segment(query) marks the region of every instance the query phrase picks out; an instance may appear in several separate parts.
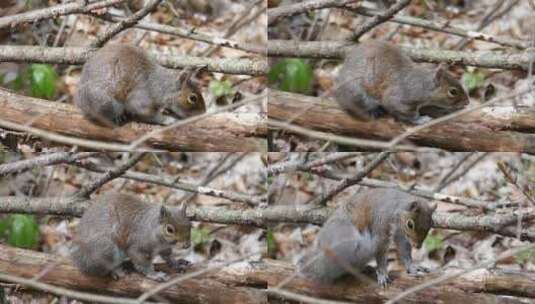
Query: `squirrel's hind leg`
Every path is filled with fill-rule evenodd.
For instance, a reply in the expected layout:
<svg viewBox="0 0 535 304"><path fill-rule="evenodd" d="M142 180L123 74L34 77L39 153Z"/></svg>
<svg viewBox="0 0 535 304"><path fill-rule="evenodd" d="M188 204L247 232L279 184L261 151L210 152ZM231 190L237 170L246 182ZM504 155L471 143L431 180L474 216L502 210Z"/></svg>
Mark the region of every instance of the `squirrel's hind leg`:
<svg viewBox="0 0 535 304"><path fill-rule="evenodd" d="M87 119L97 124L113 128L117 126L121 126L128 122L128 118L127 118L124 105L107 94L109 93L99 90L87 88L79 90L76 103Z"/></svg>

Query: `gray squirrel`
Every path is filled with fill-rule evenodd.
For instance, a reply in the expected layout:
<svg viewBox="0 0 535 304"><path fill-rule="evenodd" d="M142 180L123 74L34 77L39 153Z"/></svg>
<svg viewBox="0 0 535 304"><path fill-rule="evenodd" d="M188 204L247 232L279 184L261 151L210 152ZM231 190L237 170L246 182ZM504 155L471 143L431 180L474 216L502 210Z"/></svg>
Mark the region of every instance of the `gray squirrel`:
<svg viewBox="0 0 535 304"><path fill-rule="evenodd" d="M298 268L301 275L314 281L324 283L331 283L348 273L347 266L357 271L363 270L367 263L374 259L378 262L376 270L378 284L383 287L387 286L391 281L388 275L387 251L392 241L396 244L400 258L408 273L413 274L420 272L428 272L425 268L413 264L411 254L412 247L420 248L430 229L432 222L431 218L436 206L430 206L423 200L401 191L390 189L369 189L358 193L354 200L337 208L325 223L318 233L314 243L305 253L298 262Z"/></svg>
<svg viewBox="0 0 535 304"><path fill-rule="evenodd" d="M337 78L338 87L335 91L335 97L340 106L350 114L358 118L367 120L380 117L387 113L404 122L418 124L428 121L428 117L420 116L420 110L425 109L426 114L434 117L442 116L461 109L468 105L469 100L463 87L457 80L441 67L433 68L416 64L396 46L385 42L375 41L367 41L361 43L349 50Z"/></svg>
<svg viewBox="0 0 535 304"><path fill-rule="evenodd" d="M130 45L120 44L108 44L93 54L84 64L77 92L74 97L75 105L80 108L86 118L100 125L111 127L121 126L130 121L139 121L153 124L166 125L173 123L177 120L204 113L207 109L202 95L198 87L188 79L189 73L179 73L161 66L147 56L141 48Z"/></svg>
<svg viewBox="0 0 535 304"><path fill-rule="evenodd" d="M172 259L172 247L186 248L190 247L190 236L191 224L185 213L185 206L166 206L142 201L132 195L110 192L99 197L84 213L77 228L77 232L73 241L71 257L75 265L85 274L96 276L110 276L116 280L123 275L124 262L129 261L133 264L135 270L149 278L158 281L165 281L170 278L166 273L155 271L151 261L159 254L171 268L181 271L189 265L189 261Z"/></svg>

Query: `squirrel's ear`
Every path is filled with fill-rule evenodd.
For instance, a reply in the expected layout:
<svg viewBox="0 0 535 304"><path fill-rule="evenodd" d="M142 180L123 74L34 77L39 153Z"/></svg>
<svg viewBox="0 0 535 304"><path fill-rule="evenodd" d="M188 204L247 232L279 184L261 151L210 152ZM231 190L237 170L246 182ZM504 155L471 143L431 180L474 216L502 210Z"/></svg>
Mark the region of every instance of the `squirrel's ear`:
<svg viewBox="0 0 535 304"><path fill-rule="evenodd" d="M183 202L180 206L179 209L181 213L181 214L185 216L186 215L187 203Z"/></svg>
<svg viewBox="0 0 535 304"><path fill-rule="evenodd" d="M434 79L437 83L441 81L444 76L445 72L445 71L442 65L439 65L436 69Z"/></svg>
<svg viewBox="0 0 535 304"><path fill-rule="evenodd" d="M439 204L435 203L430 205L431 212L433 212L437 209L437 205Z"/></svg>
<svg viewBox="0 0 535 304"><path fill-rule="evenodd" d="M162 205L160 209L160 218L164 218L168 217L168 211L166 207Z"/></svg>
<svg viewBox="0 0 535 304"><path fill-rule="evenodd" d="M410 203L409 210L411 212L415 212L419 211L419 205L418 201L413 201Z"/></svg>
<svg viewBox="0 0 535 304"><path fill-rule="evenodd" d="M189 69L184 69L179 73L178 80L180 85L182 86L189 82L193 74L191 70Z"/></svg>

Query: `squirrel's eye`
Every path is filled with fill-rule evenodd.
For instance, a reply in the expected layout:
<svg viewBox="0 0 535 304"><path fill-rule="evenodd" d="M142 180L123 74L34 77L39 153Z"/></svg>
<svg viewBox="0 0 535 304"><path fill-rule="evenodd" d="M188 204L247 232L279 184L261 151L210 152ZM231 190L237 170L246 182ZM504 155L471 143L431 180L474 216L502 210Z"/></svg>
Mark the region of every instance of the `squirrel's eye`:
<svg viewBox="0 0 535 304"><path fill-rule="evenodd" d="M197 96L194 94L192 94L188 96L188 99L187 99L190 104L193 105L197 102Z"/></svg>
<svg viewBox="0 0 535 304"><path fill-rule="evenodd" d="M174 234L175 232L175 228L171 225L166 225L165 229L167 234Z"/></svg>
<svg viewBox="0 0 535 304"><path fill-rule="evenodd" d="M457 88L450 88L448 91L448 95L451 97L453 97L457 96L459 92Z"/></svg>
<svg viewBox="0 0 535 304"><path fill-rule="evenodd" d="M414 221L411 219L409 219L406 223L408 229L413 230L414 230Z"/></svg>

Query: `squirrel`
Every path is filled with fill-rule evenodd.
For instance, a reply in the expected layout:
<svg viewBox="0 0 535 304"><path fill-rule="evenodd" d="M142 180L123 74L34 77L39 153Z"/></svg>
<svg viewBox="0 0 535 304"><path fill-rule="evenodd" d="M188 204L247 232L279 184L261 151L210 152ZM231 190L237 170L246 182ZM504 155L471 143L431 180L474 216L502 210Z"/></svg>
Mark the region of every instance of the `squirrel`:
<svg viewBox="0 0 535 304"><path fill-rule="evenodd" d="M407 193L391 189L370 189L358 193L354 200L337 208L319 231L313 244L298 261L298 268L300 275L317 282L330 283L354 270L359 271L363 270L368 262L375 258L377 265L376 271L378 284L382 287L386 287L391 281L388 275L387 266L387 252L393 239L397 247L400 258L409 274L428 272L426 268L413 264L411 254L412 247L420 248L432 224L432 214L436 208Z"/></svg>
<svg viewBox="0 0 535 304"><path fill-rule="evenodd" d="M442 67L434 68L417 65L397 47L389 43L377 41L368 41L359 44L351 49L348 53L337 78L338 87L335 91L335 98L342 108L351 115L361 119L369 120L378 118L387 113L404 122L419 124L429 121L429 117L420 116L419 110L426 107L433 107L432 113L442 116L464 108L469 102L468 96L460 83Z"/></svg>
<svg viewBox="0 0 535 304"><path fill-rule="evenodd" d="M86 210L79 223L72 247L71 257L75 265L85 274L96 276L110 276L116 280L123 276L125 268L125 262L129 260L136 270L150 279L158 281L165 281L170 278L166 273L155 271L151 261L157 255L161 256L168 266L182 272L190 263L185 260L175 260L172 256L172 248L176 246L183 249L190 247L190 234L191 224L185 213L185 206L166 206L142 201L132 195L111 192L103 195Z"/></svg>
<svg viewBox="0 0 535 304"><path fill-rule="evenodd" d="M121 126L130 121L137 121L154 124L165 125L171 124L178 119L182 119L206 112L205 102L199 88L189 78L188 73L184 72L179 75L174 71L161 66L148 57L142 49L131 45L117 44L108 44L97 51L87 60L83 67L78 90L74 98L74 102L81 110L86 118L100 125L111 127Z"/></svg>

